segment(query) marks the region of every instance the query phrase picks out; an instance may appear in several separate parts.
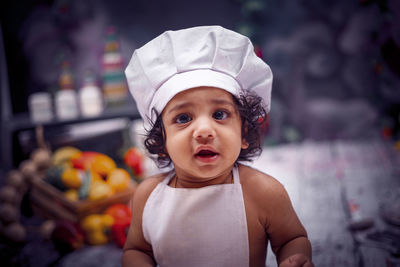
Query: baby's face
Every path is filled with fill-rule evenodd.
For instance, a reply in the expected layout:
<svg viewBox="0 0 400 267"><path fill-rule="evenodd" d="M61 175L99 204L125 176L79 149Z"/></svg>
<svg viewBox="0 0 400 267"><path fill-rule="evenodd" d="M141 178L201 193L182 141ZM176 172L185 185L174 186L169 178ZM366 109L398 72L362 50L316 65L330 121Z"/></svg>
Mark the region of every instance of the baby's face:
<svg viewBox="0 0 400 267"><path fill-rule="evenodd" d="M206 182L219 176L227 174L230 170L237 159L242 148L247 148L247 143L242 139L241 130L241 119L231 94L224 90L211 87L199 87L184 91L176 95L167 105L163 110L162 117L166 135L166 150L173 162L177 175L189 179L194 179L199 182L203 181Z"/></svg>

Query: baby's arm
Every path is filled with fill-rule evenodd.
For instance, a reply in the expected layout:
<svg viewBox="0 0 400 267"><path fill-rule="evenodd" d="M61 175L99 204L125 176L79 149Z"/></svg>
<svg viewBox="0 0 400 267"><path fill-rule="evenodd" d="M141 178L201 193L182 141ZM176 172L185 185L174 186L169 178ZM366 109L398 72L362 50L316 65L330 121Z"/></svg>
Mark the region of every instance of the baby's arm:
<svg viewBox="0 0 400 267"><path fill-rule="evenodd" d="M293 266L313 266L311 260L311 245L307 235L306 231L299 220L292 206L291 202L287 193L283 186L279 182L274 182L270 191L267 226L266 224L266 230L270 238L272 250L276 255L278 263L280 267Z"/></svg>
<svg viewBox="0 0 400 267"><path fill-rule="evenodd" d="M148 197L156 185L156 179L150 178L143 181L138 187L134 195L132 205L133 212L131 225L128 233L127 240L123 249L122 262L122 267L133 267L137 266L141 267L150 266L156 266L154 259L151 245L144 239L142 228L142 216L144 207Z"/></svg>

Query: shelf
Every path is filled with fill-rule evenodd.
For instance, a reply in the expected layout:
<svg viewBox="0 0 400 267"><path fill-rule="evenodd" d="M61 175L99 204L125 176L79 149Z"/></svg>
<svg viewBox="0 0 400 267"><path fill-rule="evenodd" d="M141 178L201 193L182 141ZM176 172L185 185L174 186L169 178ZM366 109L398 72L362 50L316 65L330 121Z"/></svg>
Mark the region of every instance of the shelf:
<svg viewBox="0 0 400 267"><path fill-rule="evenodd" d="M103 113L97 116L89 117L84 117L80 116L76 118L67 120L62 120L54 119L50 121L41 123L33 122L30 117L28 113L19 114L14 116L8 123L7 128L11 131L17 131L29 129L34 128L37 126L50 127L60 126L70 124L75 124L95 121L111 119L116 118L122 118L139 119L140 117L139 113L135 105L127 106L127 107L107 109L103 111Z"/></svg>
<svg viewBox="0 0 400 267"><path fill-rule="evenodd" d="M86 117L80 116L74 119L62 120L54 119L50 121L42 123L38 123L31 120L30 114L28 112L24 113L13 114L10 92L9 79L7 65L5 60L6 56L4 46L2 25L0 21L0 58L3 60L0 60L0 170L8 170L13 167L16 163L14 159L15 137L23 131L29 131L38 127L41 126L47 131L55 130L59 127L70 125L114 119L123 118L132 120L141 118L135 104L133 98L127 95L127 99L125 103L120 106L107 107L100 116L90 117Z"/></svg>
<svg viewBox="0 0 400 267"><path fill-rule="evenodd" d="M106 109L99 116L89 117L79 117L69 120L60 120L54 119L54 120L42 123L37 123L32 121L28 113L16 114L11 118L2 122L2 139L0 141L2 164L1 168L8 169L12 168L15 162L13 162L13 136L18 132L33 129L38 126L42 126L47 129L51 128L55 128L67 125L71 125L105 120L121 118L127 118L131 120L139 119L140 117L139 113L134 102L121 107L115 107Z"/></svg>

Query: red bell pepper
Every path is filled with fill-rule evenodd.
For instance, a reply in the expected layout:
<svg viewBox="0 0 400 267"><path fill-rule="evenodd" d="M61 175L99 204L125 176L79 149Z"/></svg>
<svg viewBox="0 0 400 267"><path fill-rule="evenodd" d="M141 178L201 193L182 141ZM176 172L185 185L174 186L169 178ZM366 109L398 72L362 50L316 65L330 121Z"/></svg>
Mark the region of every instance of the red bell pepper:
<svg viewBox="0 0 400 267"><path fill-rule="evenodd" d="M123 247L125 243L127 238L127 234L130 226L130 222L126 221L122 223L117 223L112 225L111 230L111 235L113 239L119 247Z"/></svg>
<svg viewBox="0 0 400 267"><path fill-rule="evenodd" d="M51 238L52 241L57 250L58 250L62 253L68 253L72 251L76 250L82 247L84 243L84 235L82 229L75 223L69 221L63 220L59 220L61 221L56 221L55 229L52 231Z"/></svg>
<svg viewBox="0 0 400 267"><path fill-rule="evenodd" d="M88 151L83 151L79 156L75 158L71 158L71 163L72 161L73 168L84 170L88 169L95 158L95 157L100 154L98 152Z"/></svg>
<svg viewBox="0 0 400 267"><path fill-rule="evenodd" d="M118 246L123 247L126 241L127 235L128 230L131 222L132 213L130 207L124 204L117 203L112 205L106 209L104 213L110 215L114 218L114 222L111 228L111 236Z"/></svg>
<svg viewBox="0 0 400 267"><path fill-rule="evenodd" d="M131 168L132 171L134 176L140 177L143 175L144 169L144 165L143 167L144 161L144 156L142 152L137 148L135 147L130 147L124 154L123 158L124 162L127 166Z"/></svg>

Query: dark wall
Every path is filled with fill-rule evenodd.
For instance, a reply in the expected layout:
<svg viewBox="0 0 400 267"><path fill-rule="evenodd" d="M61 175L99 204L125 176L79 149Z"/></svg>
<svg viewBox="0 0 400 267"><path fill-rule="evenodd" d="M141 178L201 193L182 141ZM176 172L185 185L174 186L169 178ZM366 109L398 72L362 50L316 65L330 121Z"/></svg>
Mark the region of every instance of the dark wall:
<svg viewBox="0 0 400 267"><path fill-rule="evenodd" d="M202 25L218 24L248 35L262 50L264 60L271 65L274 75L273 97L270 136L272 142L294 141L306 138L322 139L371 137L379 133L383 127L391 127L395 134L399 123L400 89L400 21L400 2L395 0L329 0L325 1L315 0L292 1L288 0L220 0L186 1L182 0L90 1L67 0L61 1L4 1L1 13L3 30L7 40L6 45L14 112L27 111L26 98L29 93L44 90L54 92L57 88L60 59L66 57L71 61L74 71L76 87L81 83L83 73L89 68L99 73L100 59L103 51L105 31L110 26L116 27L124 58L127 63L133 50L166 30Z"/></svg>

